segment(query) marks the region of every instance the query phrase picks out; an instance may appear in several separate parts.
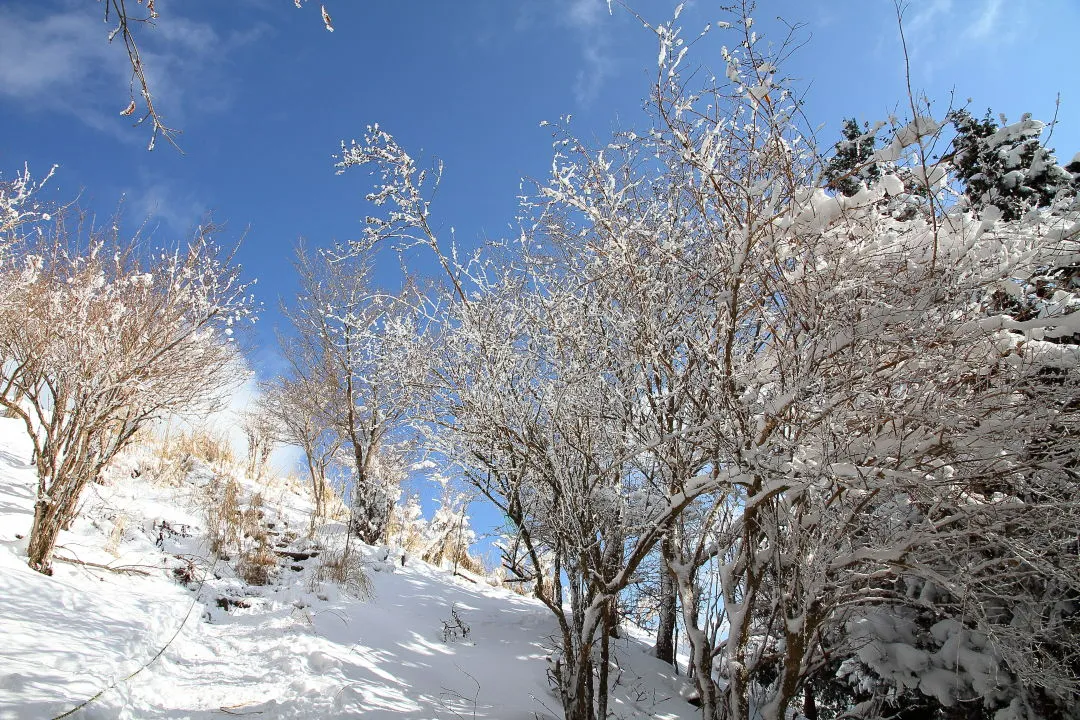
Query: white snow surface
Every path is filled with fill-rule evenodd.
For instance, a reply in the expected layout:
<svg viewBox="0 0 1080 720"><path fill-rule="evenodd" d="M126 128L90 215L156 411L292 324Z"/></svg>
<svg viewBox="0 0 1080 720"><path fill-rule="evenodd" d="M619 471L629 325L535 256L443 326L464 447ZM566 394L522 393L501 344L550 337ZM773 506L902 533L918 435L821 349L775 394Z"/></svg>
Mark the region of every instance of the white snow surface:
<svg viewBox="0 0 1080 720"><path fill-rule="evenodd" d="M157 485L124 469L105 485L93 485L86 492L80 518L60 536L57 555L115 567L132 567L147 575L117 573L58 561L50 578L26 566L26 535L31 525L35 478L27 440L16 420L0 419L0 720L57 718L100 692L100 696L69 716L78 720L122 718L429 718L551 719L561 717L559 701L548 685L545 673L557 630L549 611L533 599L524 598L472 576L467 579L409 557L402 567L400 550L360 545L375 596L359 601L329 582L313 587L310 579L319 558L296 561L286 558L274 580L263 586L246 585L224 558L211 562L196 497L200 479L196 473L178 486ZM648 639L629 631L614 646L612 711L616 717L694 718L698 711L679 697L688 691L684 678L648 655ZM310 506L302 492L281 485L261 489L283 546L291 529L303 538ZM449 620L452 606L471 630L466 639L443 640L443 620ZM195 580L185 586L172 571L195 559ZM219 597L242 601L247 607L219 608ZM300 538L282 550L311 550ZM326 531L340 541L342 525L333 523ZM244 491L255 492L253 484L243 480ZM162 520L173 530L160 532Z"/></svg>

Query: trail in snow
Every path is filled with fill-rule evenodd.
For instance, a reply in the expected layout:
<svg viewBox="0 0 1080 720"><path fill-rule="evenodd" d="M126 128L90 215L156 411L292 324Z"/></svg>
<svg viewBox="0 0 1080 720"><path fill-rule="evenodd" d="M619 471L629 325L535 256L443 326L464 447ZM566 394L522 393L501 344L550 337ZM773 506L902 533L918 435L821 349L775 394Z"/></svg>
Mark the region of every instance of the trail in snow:
<svg viewBox="0 0 1080 720"><path fill-rule="evenodd" d="M361 546L375 591L370 600L356 600L331 583L311 584L318 558L285 559L274 581L264 586L246 585L225 559L210 562L198 501L199 474L177 487L156 485L122 470L111 484L89 489L82 516L60 539L59 555L147 572L148 576L119 574L58 562L51 578L31 571L25 564L26 534L31 520L35 471L26 463L30 450L16 422L0 418L0 720L54 718L113 684L100 698L71 716L75 718L223 718L247 715L258 718L484 718L511 720L560 717L559 703L546 682L546 663L557 627L540 603L408 558L403 568L399 550ZM613 711L617 717L693 718L698 711L678 698L686 683L671 668L648 657L645 642L632 638L617 640ZM312 550L302 539L309 504L292 490L259 488L268 498L266 513L284 553ZM443 640L443 620L449 620L452 607L471 630L466 638ZM172 570L186 566L185 558L196 560L194 582L182 585ZM331 524L322 543L341 542L342 524ZM158 653L183 623L183 627L159 659L125 681Z"/></svg>

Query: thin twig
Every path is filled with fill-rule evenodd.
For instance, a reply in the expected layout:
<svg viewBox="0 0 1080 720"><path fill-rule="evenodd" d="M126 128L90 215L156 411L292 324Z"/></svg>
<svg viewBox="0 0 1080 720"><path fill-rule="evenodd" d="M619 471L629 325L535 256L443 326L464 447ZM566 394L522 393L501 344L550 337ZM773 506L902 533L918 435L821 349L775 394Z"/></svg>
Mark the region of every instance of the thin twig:
<svg viewBox="0 0 1080 720"><path fill-rule="evenodd" d="M129 574L133 575L150 576L149 572L139 569L134 566L112 566L56 555L53 559L57 561L80 566L94 568L108 571L119 574Z"/></svg>

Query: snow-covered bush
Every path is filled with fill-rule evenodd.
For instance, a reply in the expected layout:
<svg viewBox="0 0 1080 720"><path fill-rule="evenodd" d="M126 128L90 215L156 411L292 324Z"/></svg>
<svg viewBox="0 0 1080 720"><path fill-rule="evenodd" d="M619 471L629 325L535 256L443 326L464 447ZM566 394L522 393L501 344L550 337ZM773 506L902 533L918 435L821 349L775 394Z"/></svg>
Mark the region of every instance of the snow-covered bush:
<svg viewBox="0 0 1080 720"><path fill-rule="evenodd" d="M389 540L389 532L393 509L401 496L401 485L407 475L407 466L403 448L384 446L378 449L377 455L368 459L367 468L364 473L366 482L353 488L352 509L350 524L350 532L370 544Z"/></svg>
<svg viewBox="0 0 1080 720"><path fill-rule="evenodd" d="M214 227L202 227L186 245L167 251L151 251L140 238L124 241L115 228L106 236L83 237L58 218L48 232L27 240L20 248L17 262L4 265L2 282L17 281L21 289L21 303L0 305L0 404L22 419L32 440L39 479L29 551L30 566L48 573L57 533L73 520L83 488L97 478L103 467L149 422L178 413L201 412L222 402L222 391L237 381L234 362L239 352L231 338L235 324L252 316L252 305L236 266L213 244Z"/></svg>

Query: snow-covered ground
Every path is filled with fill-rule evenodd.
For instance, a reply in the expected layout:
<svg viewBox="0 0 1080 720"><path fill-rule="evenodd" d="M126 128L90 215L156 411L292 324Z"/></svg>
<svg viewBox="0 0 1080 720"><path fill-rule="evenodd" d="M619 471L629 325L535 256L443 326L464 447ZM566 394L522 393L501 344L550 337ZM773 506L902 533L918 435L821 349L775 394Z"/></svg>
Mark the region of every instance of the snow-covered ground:
<svg viewBox="0 0 1080 720"><path fill-rule="evenodd" d="M558 700L547 686L546 659L553 645L554 621L540 603L410 558L402 566L400 550L360 546L374 591L369 599L357 599L330 582L312 583L319 556L304 557L318 546L304 539L309 504L302 494L282 483L257 488L244 481L244 493L264 495L264 521L273 538L282 563L270 583L253 587L239 578L230 559L211 559L199 497L210 476L196 472L175 486L151 481L149 472L132 478L132 467L121 467L110 483L89 488L79 520L60 537L58 556L133 571L120 573L59 561L51 578L31 571L25 563L26 537L31 521L35 475L29 461L29 445L16 420L0 419L0 720L56 718L97 696L68 717L77 718L418 718L485 718L508 720L561 717ZM616 640L617 681L611 707L616 717L694 718L698 711L678 698L686 685L671 668L648 657L645 639ZM443 637L453 610L471 630L466 637ZM331 525L321 538L324 549L342 541L341 525Z"/></svg>

